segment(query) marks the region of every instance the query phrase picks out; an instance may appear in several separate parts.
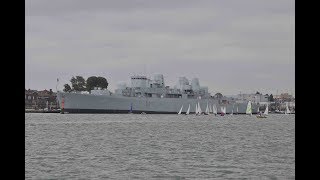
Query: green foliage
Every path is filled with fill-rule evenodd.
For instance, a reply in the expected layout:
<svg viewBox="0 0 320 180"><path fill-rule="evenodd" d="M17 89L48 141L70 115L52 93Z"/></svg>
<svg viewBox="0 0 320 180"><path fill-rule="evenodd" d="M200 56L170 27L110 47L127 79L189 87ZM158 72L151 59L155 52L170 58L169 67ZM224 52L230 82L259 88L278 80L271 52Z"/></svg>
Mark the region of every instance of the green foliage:
<svg viewBox="0 0 320 180"><path fill-rule="evenodd" d="M66 92L71 92L72 90L72 89L69 84L64 84L64 88L63 91Z"/></svg>
<svg viewBox="0 0 320 180"><path fill-rule="evenodd" d="M87 79L86 88L88 92L89 90L89 92L94 89L94 87L106 88L108 87L108 83L106 79L104 77L100 77L92 76Z"/></svg>
<svg viewBox="0 0 320 180"><path fill-rule="evenodd" d="M86 83L85 79L81 76L75 76L77 77L72 77L70 81L72 85L72 90L79 91L85 91L86 89Z"/></svg>
<svg viewBox="0 0 320 180"><path fill-rule="evenodd" d="M81 76L75 76L77 77L72 77L70 81L72 87L69 86L71 85L66 84L65 83L63 92L80 91L89 91L89 92L95 88L96 87L105 88L105 90L108 86L108 83L106 79L107 78L101 77L91 76L86 80Z"/></svg>
<svg viewBox="0 0 320 180"><path fill-rule="evenodd" d="M94 89L95 86L96 88L97 82L96 84L97 80L97 77L96 76L92 76L87 79L87 83L86 86L88 92L89 90L89 92Z"/></svg>
<svg viewBox="0 0 320 180"><path fill-rule="evenodd" d="M98 82L98 87L105 88L109 87L108 86L108 83L106 79L103 77L99 77L97 78Z"/></svg>

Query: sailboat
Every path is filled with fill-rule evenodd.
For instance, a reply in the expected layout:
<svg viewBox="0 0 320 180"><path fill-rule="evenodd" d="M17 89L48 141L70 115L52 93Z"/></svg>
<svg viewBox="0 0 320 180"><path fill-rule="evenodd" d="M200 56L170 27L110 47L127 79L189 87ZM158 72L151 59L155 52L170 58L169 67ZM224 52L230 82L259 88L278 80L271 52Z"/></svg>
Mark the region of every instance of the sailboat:
<svg viewBox="0 0 320 180"><path fill-rule="evenodd" d="M132 102L130 106L129 114L133 114L132 109Z"/></svg>
<svg viewBox="0 0 320 180"><path fill-rule="evenodd" d="M190 103L189 106L187 110L186 114L187 116L190 112Z"/></svg>
<svg viewBox="0 0 320 180"><path fill-rule="evenodd" d="M226 107L221 106L220 108L221 112L221 116L224 116L226 113Z"/></svg>
<svg viewBox="0 0 320 180"><path fill-rule="evenodd" d="M207 115L209 114L209 110L208 103L207 104L206 109L204 114Z"/></svg>
<svg viewBox="0 0 320 180"><path fill-rule="evenodd" d="M268 115L269 110L268 109L268 105L267 103L266 108L264 114L264 115Z"/></svg>
<svg viewBox="0 0 320 180"><path fill-rule="evenodd" d="M216 115L217 115L217 109L215 105L213 105L213 114Z"/></svg>
<svg viewBox="0 0 320 180"><path fill-rule="evenodd" d="M286 107L285 114L290 114L291 113L288 106L288 102L286 102Z"/></svg>
<svg viewBox="0 0 320 180"><path fill-rule="evenodd" d="M183 107L183 104L178 113L180 115L182 111Z"/></svg>
<svg viewBox="0 0 320 180"><path fill-rule="evenodd" d="M234 115L233 114L234 105L233 105L230 115Z"/></svg>
<svg viewBox="0 0 320 180"><path fill-rule="evenodd" d="M213 112L210 104L209 106L209 114L212 113L213 113Z"/></svg>
<svg viewBox="0 0 320 180"><path fill-rule="evenodd" d="M280 114L286 113L283 111L281 111L281 104L277 105L276 103L275 111L275 113Z"/></svg>
<svg viewBox="0 0 320 180"><path fill-rule="evenodd" d="M238 106L237 104L236 113L237 115L239 111L238 110Z"/></svg>
<svg viewBox="0 0 320 180"><path fill-rule="evenodd" d="M200 114L198 112L198 105L196 103L195 110L195 115L196 115Z"/></svg>
<svg viewBox="0 0 320 180"><path fill-rule="evenodd" d="M263 114L260 113L257 117L258 118L267 118L268 112L268 103L266 107L266 108Z"/></svg>
<svg viewBox="0 0 320 180"><path fill-rule="evenodd" d="M44 108L45 111L49 111L49 105L47 100L46 103L46 108Z"/></svg>
<svg viewBox="0 0 320 180"><path fill-rule="evenodd" d="M202 112L199 102L198 103L198 114L201 115L202 113Z"/></svg>
<svg viewBox="0 0 320 180"><path fill-rule="evenodd" d="M252 115L252 111L251 102L250 100L247 105L246 114L250 115L251 116Z"/></svg>

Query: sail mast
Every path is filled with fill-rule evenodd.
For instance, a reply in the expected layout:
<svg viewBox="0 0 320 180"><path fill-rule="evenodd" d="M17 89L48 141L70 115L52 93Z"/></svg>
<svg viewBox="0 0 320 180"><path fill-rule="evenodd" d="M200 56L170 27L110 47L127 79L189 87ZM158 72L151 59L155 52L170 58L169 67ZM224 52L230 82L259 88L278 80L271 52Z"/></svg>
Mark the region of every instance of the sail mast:
<svg viewBox="0 0 320 180"><path fill-rule="evenodd" d="M201 114L202 112L199 101L198 103L198 113Z"/></svg>
<svg viewBox="0 0 320 180"><path fill-rule="evenodd" d="M217 109L214 103L213 108L213 114L217 115Z"/></svg>
<svg viewBox="0 0 320 180"><path fill-rule="evenodd" d="M130 109L130 113L132 113L132 104L131 102Z"/></svg>
<svg viewBox="0 0 320 180"><path fill-rule="evenodd" d="M248 101L246 112L246 114L252 115L252 112L251 101Z"/></svg>
<svg viewBox="0 0 320 180"><path fill-rule="evenodd" d="M177 113L180 114L181 114L183 108L183 104L179 112Z"/></svg>
<svg viewBox="0 0 320 180"><path fill-rule="evenodd" d="M187 116L190 112L190 103L189 106L187 110L186 114Z"/></svg>
<svg viewBox="0 0 320 180"><path fill-rule="evenodd" d="M208 101L207 104L205 112L206 114L210 114L209 113Z"/></svg>
<svg viewBox="0 0 320 180"><path fill-rule="evenodd" d="M286 114L290 114L290 111L288 107L288 102L286 102Z"/></svg>
<svg viewBox="0 0 320 180"><path fill-rule="evenodd" d="M198 112L198 108L196 103L195 109L195 113L197 116Z"/></svg>
<svg viewBox="0 0 320 180"><path fill-rule="evenodd" d="M267 103L266 108L264 114L267 115L268 115L268 105Z"/></svg>

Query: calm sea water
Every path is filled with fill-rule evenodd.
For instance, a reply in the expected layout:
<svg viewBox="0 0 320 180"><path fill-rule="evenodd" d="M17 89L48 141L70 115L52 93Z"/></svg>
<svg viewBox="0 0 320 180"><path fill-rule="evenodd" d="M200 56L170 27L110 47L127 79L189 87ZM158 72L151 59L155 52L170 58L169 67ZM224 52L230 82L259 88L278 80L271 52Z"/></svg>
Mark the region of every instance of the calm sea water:
<svg viewBox="0 0 320 180"><path fill-rule="evenodd" d="M259 119L254 116L238 115L221 117L217 116L174 115L102 114L37 114L25 113L25 179L162 179L223 179L227 178L244 179L295 179L295 115L270 115L265 119Z"/></svg>

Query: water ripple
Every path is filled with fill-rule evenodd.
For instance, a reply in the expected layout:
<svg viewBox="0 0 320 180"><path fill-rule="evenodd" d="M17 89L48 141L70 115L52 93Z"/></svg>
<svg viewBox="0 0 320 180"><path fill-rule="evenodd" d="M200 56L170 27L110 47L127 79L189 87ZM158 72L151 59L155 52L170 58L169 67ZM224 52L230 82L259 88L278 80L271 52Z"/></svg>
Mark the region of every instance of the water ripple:
<svg viewBox="0 0 320 180"><path fill-rule="evenodd" d="M266 119L258 119L254 116L250 117L244 115L219 117L221 116L203 116L151 115L87 114L35 114L25 113L25 179L162 179L222 179L226 178L245 179L295 179L295 115L271 115Z"/></svg>

